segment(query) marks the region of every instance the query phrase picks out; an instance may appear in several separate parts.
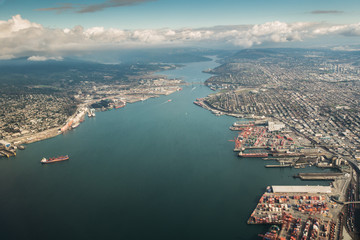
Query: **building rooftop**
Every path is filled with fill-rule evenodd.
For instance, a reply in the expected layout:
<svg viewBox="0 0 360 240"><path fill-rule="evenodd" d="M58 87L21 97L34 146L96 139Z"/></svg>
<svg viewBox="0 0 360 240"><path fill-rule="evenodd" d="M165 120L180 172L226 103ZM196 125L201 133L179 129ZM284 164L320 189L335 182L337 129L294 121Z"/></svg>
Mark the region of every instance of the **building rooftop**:
<svg viewBox="0 0 360 240"><path fill-rule="evenodd" d="M282 186L276 185L271 187L274 193L286 193L284 192L291 193L331 193L331 187L329 186Z"/></svg>

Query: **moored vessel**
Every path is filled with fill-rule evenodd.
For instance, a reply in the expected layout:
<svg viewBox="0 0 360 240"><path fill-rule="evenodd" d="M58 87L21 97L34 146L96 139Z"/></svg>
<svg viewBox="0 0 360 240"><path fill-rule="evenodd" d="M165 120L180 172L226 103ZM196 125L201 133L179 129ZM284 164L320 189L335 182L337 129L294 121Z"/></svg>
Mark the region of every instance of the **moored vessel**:
<svg viewBox="0 0 360 240"><path fill-rule="evenodd" d="M91 117L95 117L96 116L95 112L95 108L94 110L93 108L89 110L88 113L88 117L90 118Z"/></svg>
<svg viewBox="0 0 360 240"><path fill-rule="evenodd" d="M263 157L268 157L268 153L244 153L240 152L239 155L241 157L260 157L258 158Z"/></svg>
<svg viewBox="0 0 360 240"><path fill-rule="evenodd" d="M254 122L245 122L239 121L234 123L233 122L233 127L237 128L238 127L249 127L254 126Z"/></svg>

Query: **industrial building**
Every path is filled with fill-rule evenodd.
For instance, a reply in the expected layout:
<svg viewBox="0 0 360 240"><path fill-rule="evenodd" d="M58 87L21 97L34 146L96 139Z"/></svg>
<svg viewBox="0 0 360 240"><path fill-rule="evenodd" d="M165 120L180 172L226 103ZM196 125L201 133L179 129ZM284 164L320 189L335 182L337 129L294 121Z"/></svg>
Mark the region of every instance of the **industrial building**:
<svg viewBox="0 0 360 240"><path fill-rule="evenodd" d="M275 122L269 121L268 124L268 130L271 132L275 131L279 131L283 129L284 127L285 129L285 124L280 122Z"/></svg>
<svg viewBox="0 0 360 240"><path fill-rule="evenodd" d="M290 186L282 185L284 186L277 185L272 186L273 193L331 193L332 191L330 186Z"/></svg>
<svg viewBox="0 0 360 240"><path fill-rule="evenodd" d="M0 140L0 148L10 148L11 146L11 144L3 140Z"/></svg>

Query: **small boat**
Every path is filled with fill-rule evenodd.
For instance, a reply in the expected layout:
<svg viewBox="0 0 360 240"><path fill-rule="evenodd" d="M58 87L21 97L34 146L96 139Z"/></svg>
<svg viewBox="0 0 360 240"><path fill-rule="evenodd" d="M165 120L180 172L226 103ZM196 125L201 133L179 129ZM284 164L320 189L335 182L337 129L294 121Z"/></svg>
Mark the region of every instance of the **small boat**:
<svg viewBox="0 0 360 240"><path fill-rule="evenodd" d="M168 102L171 102L172 100L173 99L169 99Z"/></svg>
<svg viewBox="0 0 360 240"><path fill-rule="evenodd" d="M41 161L42 164L50 163L55 162L64 161L69 159L69 156L67 155L63 156L60 156L55 158L51 158L47 159L44 157Z"/></svg>

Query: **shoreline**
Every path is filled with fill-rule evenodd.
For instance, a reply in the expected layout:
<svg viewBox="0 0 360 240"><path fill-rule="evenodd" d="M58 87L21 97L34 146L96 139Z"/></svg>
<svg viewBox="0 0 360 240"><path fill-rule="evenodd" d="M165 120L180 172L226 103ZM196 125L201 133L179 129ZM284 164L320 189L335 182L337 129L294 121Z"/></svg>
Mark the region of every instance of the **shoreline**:
<svg viewBox="0 0 360 240"><path fill-rule="evenodd" d="M17 147L17 146L25 144L29 144L49 139L55 137L64 133L73 130L70 125L78 123L81 124L82 121L79 120L85 116L88 108L91 104L101 100L102 99L96 99L98 100L87 102L82 102L77 105L77 109L75 113L71 116L67 118L66 123L57 126L43 131L22 136L13 138L3 139L6 141ZM165 92L156 92L151 94L133 93L123 95L123 94L116 95L103 98L104 99L115 99L120 97L125 98L125 103L134 103L147 100L151 98L156 98L162 96L167 96L172 94L178 91L182 90L181 85L185 85L183 84L167 86L174 88ZM63 127L68 127L66 130L62 131ZM78 119L75 121L73 120Z"/></svg>
<svg viewBox="0 0 360 240"><path fill-rule="evenodd" d="M3 140L12 144L13 151L15 152L21 144L28 144L49 139L55 137L80 125L85 116L79 116L83 114L85 115L89 110L90 105L104 99L122 99L125 103L133 103L147 100L150 98L156 98L163 95L166 96L173 94L175 92L182 90L182 86L190 84L179 78L169 79L167 75L156 75L157 72L163 72L164 70L157 71L149 72L149 76L152 76L156 78L154 85L142 86L141 85L137 88L129 89L127 92L115 94L111 93L107 96L99 99L82 99L80 103L77 106L76 112L71 116L69 116L64 124L39 132L27 134L15 137L5 138ZM165 70L165 71L176 69L177 67L173 67ZM78 119L74 121L77 117Z"/></svg>
<svg viewBox="0 0 360 240"><path fill-rule="evenodd" d="M331 192L323 195L328 197L328 200L324 200L321 204L332 207L325 210L317 208L309 209L314 212L305 212L304 208L295 209L285 208L281 201L278 205L273 202L267 203L262 202L267 192L261 197L258 204L251 214L247 224L276 225L293 224L302 228L306 229L306 226L319 223L323 226L332 226L333 230L326 230L323 234L334 234L341 235L348 232L343 226L344 222L343 214L347 211L343 207L339 207L331 200L331 196L335 195L344 201L347 199L346 191L350 186L351 179L347 170L340 169L337 162L331 163L336 155L339 160L339 166L341 166L343 156L335 153L325 146L321 146L317 141L310 136L304 133L299 131L287 122L277 117L270 117L254 115L245 115L225 112L214 107L206 102L207 97L194 100L194 104L207 110L218 116L225 115L240 118L265 119L269 119L278 121L285 125L295 135L300 136L307 140L313 147L322 149L323 153L329 160L330 164L325 166L319 164L315 165L319 168L328 167L339 169L343 177L328 177L318 176L311 180L325 181L330 180L333 182L330 184ZM284 238L292 237L292 232L282 226L274 236L269 229L268 233L258 235L264 237L273 236ZM283 191L282 194L283 199L289 199L289 196L295 197L293 194L297 196L301 195L309 196L310 192L304 193L287 192ZM281 162L280 165L265 165L265 167L294 167L294 164L288 166ZM271 208L269 211L269 206L275 206L275 213ZM325 213L330 215L330 217L322 217ZM291 188L291 186L285 185L283 187ZM318 194L317 199L322 194ZM304 185L300 187L308 187ZM278 196L277 201L280 201ZM320 213L314 216L315 213ZM303 181L307 179L300 179ZM311 205L314 206L318 203ZM236 145L234 151L236 150Z"/></svg>

